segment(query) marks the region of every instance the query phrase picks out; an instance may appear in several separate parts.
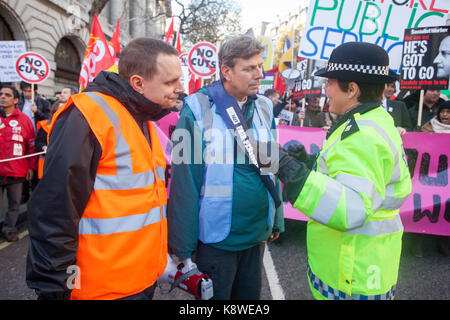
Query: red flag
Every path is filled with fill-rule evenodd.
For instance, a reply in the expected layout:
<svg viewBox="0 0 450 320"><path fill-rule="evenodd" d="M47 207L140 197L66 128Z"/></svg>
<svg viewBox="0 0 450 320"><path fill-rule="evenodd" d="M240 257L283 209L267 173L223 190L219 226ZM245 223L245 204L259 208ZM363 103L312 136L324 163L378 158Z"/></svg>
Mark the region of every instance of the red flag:
<svg viewBox="0 0 450 320"><path fill-rule="evenodd" d="M111 55L114 60L117 68L118 66L119 56L121 48L120 45L120 19L118 19L115 31L110 41L109 42L109 48Z"/></svg>
<svg viewBox="0 0 450 320"><path fill-rule="evenodd" d="M181 40L180 31L178 31L177 34L176 42L175 47L179 53L180 54L182 53L181 48Z"/></svg>
<svg viewBox="0 0 450 320"><path fill-rule="evenodd" d="M191 73L189 83L189 94L197 93L195 92L200 89L202 85L202 78L198 77Z"/></svg>
<svg viewBox="0 0 450 320"><path fill-rule="evenodd" d="M82 66L79 79L80 91L84 90L91 81L102 71L111 71L118 72L112 57L106 40L97 17L95 14L93 21L93 23Z"/></svg>
<svg viewBox="0 0 450 320"><path fill-rule="evenodd" d="M165 42L171 45L173 45L174 31L174 19L172 16L171 24L170 24L168 29L164 37Z"/></svg>

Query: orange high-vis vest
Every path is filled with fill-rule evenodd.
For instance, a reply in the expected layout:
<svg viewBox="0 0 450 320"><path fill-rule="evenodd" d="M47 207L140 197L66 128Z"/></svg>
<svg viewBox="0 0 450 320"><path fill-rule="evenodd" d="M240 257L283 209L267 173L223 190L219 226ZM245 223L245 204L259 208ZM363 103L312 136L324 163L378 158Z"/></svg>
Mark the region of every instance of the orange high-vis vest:
<svg viewBox="0 0 450 320"><path fill-rule="evenodd" d="M47 134L48 137L48 135L50 130L50 126L47 121L48 120L42 120L38 122L37 121L36 128L37 126L37 131L38 133L41 127ZM39 155L38 160L38 179L41 179L43 175L43 169L44 165L45 157L44 155Z"/></svg>
<svg viewBox="0 0 450 320"><path fill-rule="evenodd" d="M61 113L73 104L80 110L100 144L102 149L102 153L98 166L93 190L79 223L79 244L77 254L77 277L74 283L68 283L74 286L70 299L116 299L136 294L151 286L164 271L167 263L167 221L166 214L167 196L165 186L165 169L166 163L160 142L152 123L148 121L151 143L151 148L135 120L122 104L112 97L95 92L75 94L55 114L52 120L51 129Z"/></svg>

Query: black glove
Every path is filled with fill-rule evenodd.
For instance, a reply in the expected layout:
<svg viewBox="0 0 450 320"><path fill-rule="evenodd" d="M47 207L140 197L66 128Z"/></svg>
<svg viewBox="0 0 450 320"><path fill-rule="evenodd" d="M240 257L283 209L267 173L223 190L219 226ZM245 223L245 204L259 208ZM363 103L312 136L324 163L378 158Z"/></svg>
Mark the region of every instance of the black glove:
<svg viewBox="0 0 450 320"><path fill-rule="evenodd" d="M309 169L313 169L312 168L316 159L316 155L310 155L307 153L305 148L303 144L299 143L298 144L294 144L289 146L287 150L289 155L293 157L300 162L303 162Z"/></svg>
<svg viewBox="0 0 450 320"><path fill-rule="evenodd" d="M278 173L275 175L280 179L283 184L283 200L287 200L293 204L294 204L298 197L311 171L304 163L299 161L285 152L280 152L279 168Z"/></svg>

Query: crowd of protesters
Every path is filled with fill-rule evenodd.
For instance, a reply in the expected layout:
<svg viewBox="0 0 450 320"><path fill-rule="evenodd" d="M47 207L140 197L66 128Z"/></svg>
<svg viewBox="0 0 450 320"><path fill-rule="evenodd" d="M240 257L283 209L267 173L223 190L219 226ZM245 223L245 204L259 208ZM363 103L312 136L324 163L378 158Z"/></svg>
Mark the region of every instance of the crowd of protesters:
<svg viewBox="0 0 450 320"><path fill-rule="evenodd" d="M38 85L34 85L34 101L32 101L32 86L25 82L20 82L20 92L17 87L6 84L2 85L0 113L1 117L0 128L9 127L11 140L5 141L6 134L0 135L0 139L6 147L0 148L1 159L30 154L46 152L48 136L52 115L77 91L70 87L65 87L61 91L55 92L55 96L48 99L38 93ZM424 90L422 120L418 126L419 91L409 93L404 97L396 96L396 88L395 83L388 83L385 88L382 104L385 110L390 113L401 136L410 131L445 133L450 133L450 101L445 93L438 90ZM28 201L31 193L42 176L45 153L34 157L26 158L21 161L0 162L0 185L2 193L5 189L8 205L3 221L2 232L4 238L9 241L18 241L16 225L20 204ZM273 102L274 108L274 116L278 121L278 125L284 125L322 128L327 131L339 120L339 116L329 112L325 98L318 96L309 97L305 99L305 110L302 110L302 101L292 99L292 95L282 98L279 92L273 89L269 89L263 94ZM10 114L3 115L8 105L6 101L8 94L12 95L10 104L14 104L13 114L19 118L17 126L15 121L9 122L5 121ZM172 111L179 112L186 94L182 93ZM423 256L419 239L414 247L414 254L419 257ZM293 113L290 122L282 117L282 110ZM441 245L442 251L448 256L447 245ZM0 206L2 203L3 197L0 197Z"/></svg>
<svg viewBox="0 0 450 320"><path fill-rule="evenodd" d="M8 242L14 242L18 240L17 222L20 214L20 204L26 203L42 175L44 157L47 146L47 134L49 130L52 116L73 94L78 93L73 88L65 87L60 92L56 92L54 97L48 99L38 92L39 88L37 84L33 85L22 81L19 85L4 83L0 85L0 193L0 207L3 212L4 194L5 189L8 202L8 207L5 212L2 225L2 235ZM10 161L6 160L17 157L21 159Z"/></svg>

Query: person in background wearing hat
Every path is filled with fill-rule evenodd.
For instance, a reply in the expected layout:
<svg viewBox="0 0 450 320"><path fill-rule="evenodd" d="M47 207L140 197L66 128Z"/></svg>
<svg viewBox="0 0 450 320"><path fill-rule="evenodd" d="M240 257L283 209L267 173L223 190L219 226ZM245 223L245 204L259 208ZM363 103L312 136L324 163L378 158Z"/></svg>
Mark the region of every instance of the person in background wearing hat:
<svg viewBox="0 0 450 320"><path fill-rule="evenodd" d="M421 132L438 133L450 133L450 101L445 101L438 107L437 115L427 122L421 127ZM437 236L437 244L439 252L445 256L450 258L449 241L449 236ZM423 234L415 234L413 242L412 251L415 256L419 258L423 258L422 244L424 236Z"/></svg>
<svg viewBox="0 0 450 320"><path fill-rule="evenodd" d="M444 100L440 96L440 90L424 90L423 105L421 123L420 122L419 127L423 125L427 122L431 120L436 114L438 107ZM416 127L418 124L419 100L416 100L416 104L411 108L409 110L411 120L414 127Z"/></svg>
<svg viewBox="0 0 450 320"><path fill-rule="evenodd" d="M284 186L288 200L299 210L309 217L307 235L308 263L308 280L315 299L357 299L366 300L393 299L395 293L401 252L403 227L398 210L411 192L412 186L401 138L390 115L380 105L385 84L395 79L389 74L389 58L385 50L373 44L358 42L349 42L334 48L326 68L319 70L315 75L327 78L325 90L329 100L329 111L342 116L328 132L323 148L314 162L303 147L289 147L287 153L280 149L279 170L277 174Z"/></svg>

